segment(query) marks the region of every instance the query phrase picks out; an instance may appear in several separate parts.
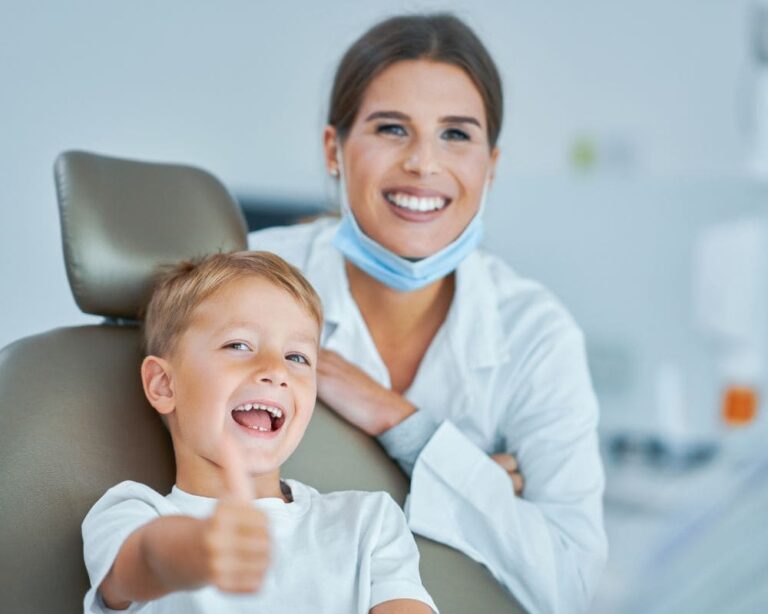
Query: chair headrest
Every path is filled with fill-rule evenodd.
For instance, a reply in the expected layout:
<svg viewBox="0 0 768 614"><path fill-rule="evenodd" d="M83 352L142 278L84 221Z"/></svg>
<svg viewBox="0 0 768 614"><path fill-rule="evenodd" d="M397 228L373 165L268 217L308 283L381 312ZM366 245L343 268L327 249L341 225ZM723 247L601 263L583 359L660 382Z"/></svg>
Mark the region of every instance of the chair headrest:
<svg viewBox="0 0 768 614"><path fill-rule="evenodd" d="M114 318L136 319L151 291L153 279L158 266L213 253L247 249L247 229L241 210L221 182L208 172L190 166L141 162L115 158L78 151L67 151L58 156L54 167L67 275L76 302L82 312Z"/></svg>

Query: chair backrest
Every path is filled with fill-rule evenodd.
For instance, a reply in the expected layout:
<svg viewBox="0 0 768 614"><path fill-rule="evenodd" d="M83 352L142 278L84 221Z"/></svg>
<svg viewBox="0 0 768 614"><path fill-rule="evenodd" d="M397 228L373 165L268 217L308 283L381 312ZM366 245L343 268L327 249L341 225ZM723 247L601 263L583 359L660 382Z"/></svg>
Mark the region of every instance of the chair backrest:
<svg viewBox="0 0 768 614"><path fill-rule="evenodd" d="M113 484L130 478L167 493L174 480L175 469L170 437L143 395L138 371L142 355L137 319L158 264L220 251L243 249L247 246L245 225L238 207L221 184L210 174L191 167L130 161L70 151L56 161L56 176L67 270L75 299L83 311L108 317L104 324L59 329L17 341L0 351L0 584L0 609L4 612L80 612L88 581L82 560L81 521L92 504ZM402 504L408 481L376 443L318 404L304 440L283 469L285 476L294 477L325 491L342 489L387 490ZM480 565L444 545L417 538L422 557L422 579L443 612L516 612L514 602Z"/></svg>

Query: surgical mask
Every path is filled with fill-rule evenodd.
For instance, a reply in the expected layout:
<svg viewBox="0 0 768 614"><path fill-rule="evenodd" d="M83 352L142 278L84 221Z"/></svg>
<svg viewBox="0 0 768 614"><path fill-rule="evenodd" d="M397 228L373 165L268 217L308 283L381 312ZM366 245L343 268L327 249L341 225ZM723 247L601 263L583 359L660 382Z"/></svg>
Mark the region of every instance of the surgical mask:
<svg viewBox="0 0 768 614"><path fill-rule="evenodd" d="M489 181L485 182L478 211L459 236L451 243L428 257L413 260L400 256L386 248L366 235L359 226L350 207L343 165L341 158L341 146L337 143L337 162L339 170L341 207L342 219L333 239L334 246L356 266L385 285L400 291L410 291L422 288L454 271L458 266L480 243L483 233L483 224L481 216L485 204Z"/></svg>

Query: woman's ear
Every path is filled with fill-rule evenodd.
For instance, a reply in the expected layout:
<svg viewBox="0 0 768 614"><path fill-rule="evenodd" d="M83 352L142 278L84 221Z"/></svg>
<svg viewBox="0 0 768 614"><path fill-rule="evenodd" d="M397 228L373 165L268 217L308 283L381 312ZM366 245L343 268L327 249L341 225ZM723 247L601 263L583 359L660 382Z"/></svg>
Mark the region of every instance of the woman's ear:
<svg viewBox="0 0 768 614"><path fill-rule="evenodd" d="M330 175L337 178L339 175L339 168L337 155L338 153L338 143L337 139L338 135L336 128L330 125L327 125L324 130L323 137L323 144L325 156L326 167Z"/></svg>
<svg viewBox="0 0 768 614"><path fill-rule="evenodd" d="M175 409L175 399L171 369L169 364L165 359L150 355L143 360L141 367L141 376L145 395L152 406L161 414L171 414Z"/></svg>
<svg viewBox="0 0 768 614"><path fill-rule="evenodd" d="M489 182L492 184L495 178L496 170L498 159L501 153L499 147L494 147L492 151L491 150L490 161Z"/></svg>

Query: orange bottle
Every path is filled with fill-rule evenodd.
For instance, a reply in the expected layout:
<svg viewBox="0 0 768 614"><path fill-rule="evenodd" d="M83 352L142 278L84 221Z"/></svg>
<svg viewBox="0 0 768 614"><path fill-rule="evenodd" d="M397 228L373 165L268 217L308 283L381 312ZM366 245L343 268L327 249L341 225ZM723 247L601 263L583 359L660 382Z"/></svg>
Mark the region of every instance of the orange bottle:
<svg viewBox="0 0 768 614"><path fill-rule="evenodd" d="M724 392L722 404L722 415L724 422L730 426L742 426L748 424L754 420L756 416L759 399L758 393L756 389L748 386L740 385L738 386L729 386Z"/></svg>

